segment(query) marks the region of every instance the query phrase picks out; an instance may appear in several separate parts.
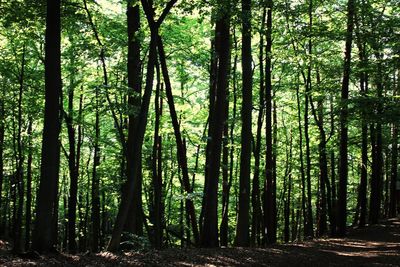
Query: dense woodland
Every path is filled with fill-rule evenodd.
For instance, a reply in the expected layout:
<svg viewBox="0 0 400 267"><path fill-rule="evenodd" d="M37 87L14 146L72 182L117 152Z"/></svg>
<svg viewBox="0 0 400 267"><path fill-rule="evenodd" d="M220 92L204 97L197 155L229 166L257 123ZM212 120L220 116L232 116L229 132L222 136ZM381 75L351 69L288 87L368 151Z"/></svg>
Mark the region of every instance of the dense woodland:
<svg viewBox="0 0 400 267"><path fill-rule="evenodd" d="M400 105L400 6L398 0L191 0L8 0L0 3L0 237L12 241L14 252L34 250L42 253L57 250L71 253L107 250L178 247L262 246L326 236L345 236L349 226L363 227L398 215L400 210L399 141Z"/></svg>

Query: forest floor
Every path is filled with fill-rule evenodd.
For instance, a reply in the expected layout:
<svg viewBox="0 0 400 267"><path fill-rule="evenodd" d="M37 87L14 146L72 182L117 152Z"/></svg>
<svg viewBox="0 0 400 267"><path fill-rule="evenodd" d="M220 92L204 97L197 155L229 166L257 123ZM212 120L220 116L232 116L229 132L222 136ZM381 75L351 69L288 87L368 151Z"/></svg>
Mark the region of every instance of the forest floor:
<svg viewBox="0 0 400 267"><path fill-rule="evenodd" d="M106 253L73 255L61 253L44 256L28 257L28 255L22 256L16 256L10 253L8 244L0 240L0 266L292 266L396 266L400 266L400 218L386 221L381 224L360 229L351 229L347 238L331 238L302 242L276 245L266 248L231 248L209 249L166 249L161 251L129 252L118 254Z"/></svg>

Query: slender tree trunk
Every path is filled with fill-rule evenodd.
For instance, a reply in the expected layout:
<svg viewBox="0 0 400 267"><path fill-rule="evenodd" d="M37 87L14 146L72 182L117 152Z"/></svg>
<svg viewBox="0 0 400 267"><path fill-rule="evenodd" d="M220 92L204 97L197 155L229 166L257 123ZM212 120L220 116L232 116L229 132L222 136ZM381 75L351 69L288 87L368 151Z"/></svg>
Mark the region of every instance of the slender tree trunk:
<svg viewBox="0 0 400 267"><path fill-rule="evenodd" d="M242 0L242 83L242 101L241 118L242 122L241 139L240 173L239 187L239 206L236 230L236 235L235 246L250 246L249 223L250 193L251 151L252 127L252 77L251 34L251 0Z"/></svg>
<svg viewBox="0 0 400 267"><path fill-rule="evenodd" d="M367 199L368 161L368 126L365 118L366 116L365 112L362 113L361 128L362 135L361 148L361 172L359 189L358 196L358 203L360 211L359 216L358 227L364 227L366 223L367 209ZM368 65L368 58L366 52L365 42L363 43L360 36L359 28L357 16L355 16L357 41L359 59L363 67L364 66ZM360 74L360 90L361 95L365 97L368 91L368 75L367 71L362 71Z"/></svg>
<svg viewBox="0 0 400 267"><path fill-rule="evenodd" d="M15 136L17 143L17 150L15 154L16 158L16 171L15 175L16 181L16 190L18 194L17 205L17 210L15 215L14 224L14 239L13 252L22 252L24 249L23 237L22 232L23 209L24 197L24 170L23 172L24 156L22 134L22 123L23 125L22 116L22 106L24 90L25 68L25 62L26 48L24 44L23 48L20 74L19 77L19 88L18 103L17 124L18 122L17 136Z"/></svg>
<svg viewBox="0 0 400 267"><path fill-rule="evenodd" d="M134 194L135 190L138 190L139 186L137 177L139 176L141 153L142 147L147 121L148 110L153 86L154 70L156 59L156 44L158 35L157 30L158 29L151 25L151 38L147 70L146 85L144 94L142 99L142 103L138 118L135 122L134 129L135 127L135 135L132 144L133 144L132 151L134 151L132 163L128 168L131 168L131 172L135 174L135 179L129 179L124 186L121 200L111 239L107 249L110 251L115 251L118 249L121 237L122 231L126 221Z"/></svg>
<svg viewBox="0 0 400 267"><path fill-rule="evenodd" d="M309 125L309 97L311 93L312 85L311 76L312 68L312 64L311 60L312 56L312 27L313 21L312 12L313 4L312 0L309 0L309 8L308 12L309 18L309 34L310 36L308 44L308 56L310 57L310 61L307 68L307 75L305 87L305 94L304 117L304 134L306 149L306 187L307 189L306 216L305 220L307 220L306 226L308 226L304 229L305 237L310 238L314 237L313 222L312 202L311 185L311 161L310 148Z"/></svg>
<svg viewBox="0 0 400 267"><path fill-rule="evenodd" d="M27 186L26 199L25 226L26 224L25 231L25 250L29 250L30 248L31 233L32 213L32 165L33 159L32 134L32 129L33 119L30 117L29 119L27 132L28 138L28 147L27 170Z"/></svg>
<svg viewBox="0 0 400 267"><path fill-rule="evenodd" d="M391 173L390 190L389 213L389 217L391 218L396 217L397 213L397 205L396 186L398 174L398 126L395 122L392 125L392 137L391 160ZM400 68L398 71L397 83L393 93L393 95L395 98L400 90Z"/></svg>
<svg viewBox="0 0 400 267"><path fill-rule="evenodd" d="M257 122L257 127L256 138L254 146L254 152L255 164L253 180L252 185L252 194L251 198L253 213L252 213L251 236L251 246L260 245L260 237L262 221L261 199L260 194L260 172L261 144L262 134L263 118L265 110L265 96L264 73L264 30L265 23L266 17L266 9L264 6L263 10L262 21L261 25L262 29L260 32L259 59L260 64L259 69L260 73L259 94L259 107Z"/></svg>
<svg viewBox="0 0 400 267"><path fill-rule="evenodd" d="M223 133L224 138L223 140L222 173L222 208L220 230L220 243L221 247L228 247L228 231L229 233L228 224L229 196L230 192L229 177L229 149L228 145L229 139L228 140L229 134L229 127L228 123L229 115L228 117L229 111L229 97L226 98L225 105L225 121Z"/></svg>
<svg viewBox="0 0 400 267"><path fill-rule="evenodd" d="M161 157L162 159L161 142L161 137L159 134L160 118L162 110L162 102L160 98L161 85L161 81L159 66L157 63L157 82L155 100L155 122L153 150L152 168L153 172L152 177L152 182L154 193L154 198L152 201L154 209L154 245L156 249L162 249L162 230L163 232L162 225L162 166Z"/></svg>
<svg viewBox="0 0 400 267"><path fill-rule="evenodd" d="M138 174L132 173L133 157L134 151L132 151L135 132L135 122L137 119L137 112L140 108L141 100L141 83L142 79L141 74L141 61L140 57L141 45L139 34L141 26L140 17L140 8L139 3L134 3L134 0L129 0L127 8L128 40L128 63L127 67L128 73L128 85L131 90L128 99L128 103L132 111L129 117L127 148L126 147L127 154L125 155L127 164L126 167L126 175L129 180L138 179L137 184L141 184L141 169ZM143 222L141 204L141 190L138 188L134 191L132 203L129 212L127 221L125 226L126 230L134 234L142 235L143 229Z"/></svg>
<svg viewBox="0 0 400 267"><path fill-rule="evenodd" d="M60 97L62 89L61 74L61 41L60 0L47 0L47 6L45 48L45 112L42 145L41 174L37 202L35 227L33 235L33 249L41 252L45 252L52 249L54 237L54 219L56 215L54 211L58 204L54 201L57 199L57 190L59 170L59 161L60 143L59 139L60 127Z"/></svg>
<svg viewBox="0 0 400 267"><path fill-rule="evenodd" d="M348 169L348 124L348 111L347 104L349 92L350 73L351 53L354 23L355 1L353 0L348 0L347 11L347 29L345 49L345 53L341 97L342 105L340 111L340 151L339 174L338 203L338 225L337 233L340 237L346 235L347 211L347 191Z"/></svg>
<svg viewBox="0 0 400 267"><path fill-rule="evenodd" d="M268 0L266 3L267 11L266 45L266 58L265 71L266 113L266 167L265 171L266 175L264 185L264 198L263 202L264 222L264 244L276 243L276 230L274 228L276 217L274 213L275 208L273 204L274 202L273 198L274 194L273 185L273 154L272 135L273 131L272 124L272 79L271 75L272 63L271 55L272 41L272 12L273 4L272 0Z"/></svg>
<svg viewBox="0 0 400 267"><path fill-rule="evenodd" d="M221 0L218 3L218 18L216 24L216 55L219 61L218 62L216 93L215 104L211 108L209 112L215 114L210 122L211 133L210 138L210 148L207 155L208 161L208 166L206 166L206 171L208 175L206 185L204 199L204 220L200 242L201 246L206 247L218 247L219 243L218 238L218 185L220 165L223 129L225 114L225 104L229 81L230 37L230 21L229 6L229 1Z"/></svg>
<svg viewBox="0 0 400 267"><path fill-rule="evenodd" d="M96 87L96 91L95 100L96 104L95 125L95 132L94 147L93 164L91 185L91 209L92 237L91 250L94 252L98 252L100 243L100 180L99 176L97 172L97 168L100 164L100 148L99 144L100 132L100 127L99 100L99 96L98 87Z"/></svg>
<svg viewBox="0 0 400 267"><path fill-rule="evenodd" d="M77 202L78 180L78 171L76 168L76 143L74 122L73 115L73 110L74 88L72 88L74 81L72 73L71 75L71 81L69 90L68 95L68 114L64 114L66 122L68 135L69 145L68 164L69 168L70 182L70 186L68 204L68 249L70 253L76 253L77 248L76 237L76 208ZM73 62L70 63L73 65Z"/></svg>
<svg viewBox="0 0 400 267"><path fill-rule="evenodd" d="M187 194L193 193L190 181L187 162L187 158L184 145L181 134L173 97L172 92L172 88L171 83L169 77L163 44L160 36L158 39L158 47L160 62L166 89L166 93L172 122L176 141L177 149L178 162L182 172L182 181L183 187ZM198 229L197 222L193 200L189 198L185 200L188 211L190 217L192 228L195 241L195 245L199 243L199 233Z"/></svg>
<svg viewBox="0 0 400 267"><path fill-rule="evenodd" d="M0 229L0 235L1 237L4 232L4 226L6 215L2 208L3 206L2 191L3 193L4 172L4 161L3 156L4 152L5 128L5 114L4 103L1 98L0 101ZM3 92L4 94L4 90L3 88Z"/></svg>
<svg viewBox="0 0 400 267"><path fill-rule="evenodd" d="M229 139L230 148L225 146L224 149L228 150L226 170L227 175L228 173L227 181L225 186L225 179L223 182L224 192L222 200L223 206L221 223L220 228L220 246L227 246L229 238L229 204L231 198L230 191L232 184L234 173L233 175L234 159L234 153L235 149L234 146L235 140L234 135L235 123L237 111L237 80L236 76L238 61L238 56L239 55L235 54L233 62L233 68L231 72L232 78L232 85L233 89L232 91L233 99L232 118L232 122L228 128L228 123L225 123L224 136ZM236 52L238 48L237 42L238 43L235 32L235 26L233 32L233 47ZM229 112L229 102L227 97L226 106L226 112ZM228 113L224 115L226 115L226 120L228 117ZM230 131L226 134L225 130Z"/></svg>
<svg viewBox="0 0 400 267"><path fill-rule="evenodd" d="M381 208L382 195L383 183L383 149L382 138L383 140L382 131L382 124L379 120L376 124L376 127L371 127L371 129L374 128L371 132L371 138L373 142L372 147L372 151L373 155L372 160L372 167L371 184L370 205L369 222L372 224L377 224L380 218ZM383 96L382 65L382 57L379 52L375 52L375 55L378 61L377 66L376 82L377 90L377 96L379 99ZM381 114L383 108L381 103L378 103L377 114Z"/></svg>

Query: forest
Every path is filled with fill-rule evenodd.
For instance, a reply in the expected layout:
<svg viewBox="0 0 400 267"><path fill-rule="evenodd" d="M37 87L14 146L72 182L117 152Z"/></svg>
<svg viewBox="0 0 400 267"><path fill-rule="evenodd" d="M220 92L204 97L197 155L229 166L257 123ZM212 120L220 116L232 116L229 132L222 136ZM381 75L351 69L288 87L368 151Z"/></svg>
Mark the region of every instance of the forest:
<svg viewBox="0 0 400 267"><path fill-rule="evenodd" d="M399 135L400 121L400 7L398 0L113 0L4 0L0 5L0 240L7 240L13 253L36 252L40 254L59 251L71 254L88 252L180 248L266 247L327 237L343 238L353 229L369 227L400 215Z"/></svg>

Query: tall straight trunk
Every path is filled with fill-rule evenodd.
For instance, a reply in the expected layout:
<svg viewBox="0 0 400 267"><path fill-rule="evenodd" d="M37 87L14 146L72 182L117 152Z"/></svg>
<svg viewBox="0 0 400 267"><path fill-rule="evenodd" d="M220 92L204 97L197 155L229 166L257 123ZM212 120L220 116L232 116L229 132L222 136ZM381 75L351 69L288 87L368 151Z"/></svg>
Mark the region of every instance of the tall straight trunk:
<svg viewBox="0 0 400 267"><path fill-rule="evenodd" d="M178 162L182 172L182 185L187 194L193 194L193 189L190 183L188 168L187 159L185 148L180 129L177 114L175 108L174 99L173 99L171 82L170 81L167 67L165 54L161 37L158 37L158 49L161 66L162 71L166 89L166 94L167 98L172 122L176 141L177 149ZM192 199L187 198L185 201L187 209L191 222L195 244L199 244L199 234L195 212L194 204Z"/></svg>
<svg viewBox="0 0 400 267"><path fill-rule="evenodd" d="M73 116L73 112L74 88L72 87L74 83L73 74L71 74L71 81L69 90L68 95L68 114L65 114L65 119L67 127L69 146L68 163L70 179L70 186L68 204L68 249L70 253L75 253L77 249L76 236L76 208L77 202L78 180L78 170L76 167L76 142L74 121ZM73 58L72 60L71 65L73 65Z"/></svg>
<svg viewBox="0 0 400 267"><path fill-rule="evenodd" d="M28 138L28 147L27 170L27 180L26 184L27 188L26 196L26 200L25 225L25 250L29 250L30 248L31 233L32 213L32 170L33 156L32 139L31 134L32 136L32 128L33 120L31 116L29 119L27 132Z"/></svg>
<svg viewBox="0 0 400 267"><path fill-rule="evenodd" d="M160 97L161 85L161 78L159 66L157 62L156 66L157 74L157 80L155 100L155 113L154 132L154 136L152 158L152 189L154 192L153 200L152 198L151 201L153 208L153 216L154 232L153 243L156 249L161 249L162 247L162 207L162 164L161 160L162 156L161 145L161 137L159 134L160 118L162 110L162 101Z"/></svg>
<svg viewBox="0 0 400 267"><path fill-rule="evenodd" d="M251 140L252 138L252 76L251 33L251 0L242 0L242 81L242 101L241 118L242 122L241 137L240 175L239 186L239 206L236 230L236 238L235 242L236 246L250 246L249 223L250 191Z"/></svg>
<svg viewBox="0 0 400 267"><path fill-rule="evenodd" d="M272 124L272 79L271 75L272 65L271 53L272 47L272 15L273 1L271 0L266 1L267 12L266 45L265 79L266 121L266 154L264 192L263 206L264 218L264 243L272 244L276 242L276 232L275 225L276 217L274 204L275 202L273 198L275 194L274 193L273 182L274 178L273 171L274 164L273 163L273 152L272 135L273 131Z"/></svg>
<svg viewBox="0 0 400 267"><path fill-rule="evenodd" d="M233 88L232 93L233 97L232 118L232 122L229 126L227 121L224 126L224 134L225 138L230 145L230 149L226 146L224 147L223 156L223 163L225 167L225 160L226 162L226 168L224 171L223 176L228 174L228 177L223 177L222 215L221 223L220 228L220 246L228 246L229 235L229 206L231 197L230 190L232 186L234 167L234 153L235 149L234 146L235 140L234 135L235 123L237 112L237 80L236 76L238 61L238 56L239 55L235 54L233 62L233 68L231 72L232 78L232 86ZM233 47L236 52L238 48L238 41L235 32L235 27L233 30ZM229 99L227 96L225 111L229 113ZM228 119L228 113L227 113L225 118ZM226 151L228 155L224 155Z"/></svg>
<svg viewBox="0 0 400 267"><path fill-rule="evenodd" d="M330 154L330 165L331 183L330 181L331 187L331 200L330 198L331 206L331 212L329 217L330 219L330 233L332 237L336 234L337 216L337 197L336 178L335 149L331 149ZM331 95L330 104L330 114L331 112L330 121L330 132L333 133L335 132L334 108L333 104L333 95Z"/></svg>
<svg viewBox="0 0 400 267"><path fill-rule="evenodd" d="M2 210L3 203L2 194L3 190L4 172L4 161L3 156L4 152L5 122L5 114L4 103L2 99L0 99L0 226L1 230L0 231L0 235L4 234L4 230L3 226L5 221L5 213L3 213L3 208Z"/></svg>
<svg viewBox="0 0 400 267"><path fill-rule="evenodd" d="M140 8L139 3L129 0L127 8L128 42L128 60L127 64L128 76L128 85L131 91L128 97L128 101L131 111L129 118L127 145L125 159L126 157L126 175L128 180L138 179L137 184L141 184L141 169L138 174L132 173L133 157L134 151L132 151L135 132L135 122L137 119L137 112L140 108L141 100L141 62L140 58L141 44L139 34L141 26L140 17ZM143 231L143 223L141 203L141 191L138 186L133 194L132 204L129 210L128 218L125 226L126 230L134 234L141 235Z"/></svg>
<svg viewBox="0 0 400 267"><path fill-rule="evenodd" d="M311 94L312 84L311 78L312 66L311 57L312 59L312 27L313 21L312 12L313 4L312 0L309 0L309 8L308 12L309 18L309 35L310 35L308 43L308 55L310 59L307 68L307 75L305 87L305 94L304 117L304 134L306 149L306 174L307 200L306 205L307 211L305 220L307 220L307 228L304 229L305 237L312 238L314 234L313 227L313 216L312 207L311 178L311 159L309 129L309 95Z"/></svg>
<svg viewBox="0 0 400 267"><path fill-rule="evenodd" d="M225 115L226 115L223 133L224 138L223 142L222 169L222 206L220 230L220 246L224 247L228 246L228 233L229 231L228 226L229 192L230 194L229 175L229 149L228 145L229 139L228 140L229 134L228 116L229 112L229 102L227 96L227 100L225 104Z"/></svg>
<svg viewBox="0 0 400 267"><path fill-rule="evenodd" d="M377 224L379 220L381 211L382 192L383 186L383 149L382 138L383 140L382 131L382 123L378 121L375 127L371 127L371 129L374 128L371 132L371 140L374 141L372 145L372 151L373 155L372 160L371 190L370 195L370 205L369 222L372 224ZM383 96L382 63L382 56L379 52L375 51L375 55L378 61L377 66L376 81L377 92L377 96L379 99ZM381 114L383 108L381 103L378 103L377 114Z"/></svg>
<svg viewBox="0 0 400 267"><path fill-rule="evenodd" d="M25 62L26 48L24 44L22 55L21 68L19 78L18 110L17 115L17 136L15 136L17 143L15 154L16 158L16 171L15 175L16 181L16 188L18 195L17 203L17 208L14 220L14 239L13 252L20 252L24 250L24 247L22 231L23 212L24 194L24 173L23 169L24 159L23 143L22 136L22 123L23 125L22 116L22 106L24 90L25 68Z"/></svg>
<svg viewBox="0 0 400 267"><path fill-rule="evenodd" d="M46 28L45 45L45 107L44 126L42 143L41 172L37 202L35 228L33 234L33 249L39 252L45 252L52 249L54 237L54 219L57 215L53 213L57 205L56 201L57 197L57 190L59 170L60 143L59 139L60 127L60 98L62 89L61 72L61 39L60 0L47 0Z"/></svg>
<svg viewBox="0 0 400 267"><path fill-rule="evenodd" d="M91 212L92 210L91 217L92 228L91 249L94 252L98 252L100 243L100 180L99 176L97 172L97 168L100 164L100 148L99 144L100 132L100 125L99 102L100 104L99 96L98 87L96 87L95 104L96 102L95 120L95 132L94 147L93 164L91 184Z"/></svg>
<svg viewBox="0 0 400 267"><path fill-rule="evenodd" d="M216 96L214 105L210 107L210 111L213 115L210 125L211 130L210 137L210 148L206 157L208 158L208 165L206 166L207 178L204 199L204 219L200 241L201 246L206 247L218 247L219 243L218 238L218 188L221 153L223 128L225 116L225 102L229 83L229 79L230 37L230 21L229 6L229 1L219 0L217 4L218 12L215 33L216 51L216 55L218 59L217 79L216 88Z"/></svg>
<svg viewBox="0 0 400 267"><path fill-rule="evenodd" d="M289 242L290 238L290 212L291 206L292 184L292 168L293 146L293 137L291 129L290 131L290 137L288 136L286 131L286 144L286 165L285 169L284 190L284 195L287 190L287 194L283 196L284 200L284 228L283 232L284 240L285 243ZM282 120L282 124L284 122L283 118ZM285 127L284 123L283 126Z"/></svg>
<svg viewBox="0 0 400 267"><path fill-rule="evenodd" d="M253 213L252 211L251 237L251 246L260 245L260 236L262 221L262 217L260 189L260 168L262 129L263 123L263 119L265 108L265 96L264 73L264 31L266 16L266 9L264 6L263 10L262 21L260 34L259 57L259 70L260 74L259 91L259 108L257 121L257 125L256 138L254 146L254 152L255 164L253 180L252 185L252 194L251 199Z"/></svg>
<svg viewBox="0 0 400 267"><path fill-rule="evenodd" d="M326 136L325 132L323 128L324 123L323 114L323 104L322 100L318 102L318 117L320 132L320 141L318 145L319 155L320 179L319 184L320 190L319 188L320 193L319 204L319 214L317 232L317 236L322 236L326 233L327 227L327 194L328 172L327 158L326 147Z"/></svg>
<svg viewBox="0 0 400 267"><path fill-rule="evenodd" d="M327 229L327 203L328 205L327 197L327 193L330 195L328 183L329 183L328 176L327 155L326 150L326 146L327 140L326 133L324 127L324 114L323 99L319 99L317 109L314 106L313 100L310 94L309 97L314 118L319 130L319 138L320 138L318 146L319 158L319 194L317 208L317 236L323 236ZM319 70L317 68L316 72L317 76L317 84L319 85L321 83Z"/></svg>
<svg viewBox="0 0 400 267"><path fill-rule="evenodd" d="M340 237L346 235L347 211L347 200L348 166L348 109L347 104L349 93L350 72L351 54L354 24L355 0L348 0L347 11L347 27L343 73L341 96L340 123L340 146L339 179L338 198L337 233Z"/></svg>
<svg viewBox="0 0 400 267"><path fill-rule="evenodd" d="M391 218L396 217L397 213L397 202L398 200L396 194L396 186L398 174L398 126L395 122L392 125L392 147L391 156L390 189L389 212L389 217ZM400 90L400 68L398 71L397 84L395 84L395 88L393 94L395 98Z"/></svg>
<svg viewBox="0 0 400 267"><path fill-rule="evenodd" d="M304 165L303 152L303 134L301 120L301 108L299 90L299 85L297 85L296 88L297 111L297 112L299 135L299 157L300 163L301 185L301 207L303 218L303 230L307 229L308 227L308 222L306 212L306 182ZM303 234L306 235L306 233Z"/></svg>
<svg viewBox="0 0 400 267"><path fill-rule="evenodd" d="M364 111L362 112L361 127L361 132L362 136L361 145L361 171L359 188L358 197L359 212L359 216L358 227L364 227L366 223L367 209L367 200L368 160L368 125L366 121L366 115ZM368 57L366 51L366 46L365 41L361 40L359 20L356 13L355 18L356 26L355 30L357 38L357 43L359 59L363 67L368 65ZM361 71L359 79L360 87L360 94L365 97L368 92L368 71Z"/></svg>

